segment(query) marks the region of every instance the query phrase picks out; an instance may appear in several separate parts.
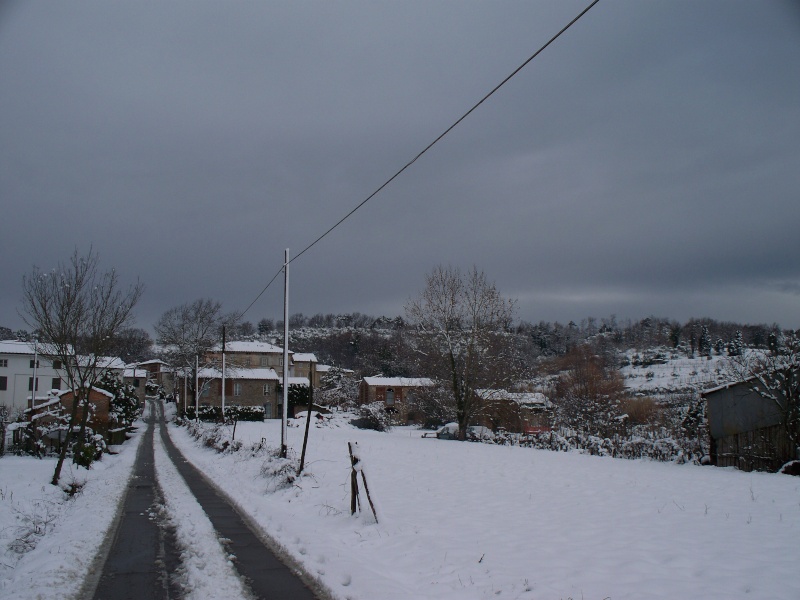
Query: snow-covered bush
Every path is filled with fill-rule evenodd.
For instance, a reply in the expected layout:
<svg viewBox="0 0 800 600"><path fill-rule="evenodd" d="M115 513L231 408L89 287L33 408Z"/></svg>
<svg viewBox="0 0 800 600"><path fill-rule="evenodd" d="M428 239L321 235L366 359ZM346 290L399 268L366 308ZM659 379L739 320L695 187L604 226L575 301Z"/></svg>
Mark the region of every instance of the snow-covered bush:
<svg viewBox="0 0 800 600"><path fill-rule="evenodd" d="M358 417L352 420L351 424L361 429L367 429L384 432L391 429L393 422L392 414L386 409L383 402L375 402L363 405L357 410Z"/></svg>

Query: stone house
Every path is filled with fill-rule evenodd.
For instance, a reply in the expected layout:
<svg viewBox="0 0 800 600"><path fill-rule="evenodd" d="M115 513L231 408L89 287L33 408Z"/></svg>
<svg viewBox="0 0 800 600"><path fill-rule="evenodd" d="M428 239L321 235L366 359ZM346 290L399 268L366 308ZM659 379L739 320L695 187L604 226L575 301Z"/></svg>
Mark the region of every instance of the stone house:
<svg viewBox="0 0 800 600"><path fill-rule="evenodd" d="M256 407L263 407L265 419L280 417L280 401L278 392L279 388L280 378L273 368L251 368L233 367L225 371L225 406ZM198 372L200 394L198 399L200 406L222 407L222 371L215 368L204 368Z"/></svg>

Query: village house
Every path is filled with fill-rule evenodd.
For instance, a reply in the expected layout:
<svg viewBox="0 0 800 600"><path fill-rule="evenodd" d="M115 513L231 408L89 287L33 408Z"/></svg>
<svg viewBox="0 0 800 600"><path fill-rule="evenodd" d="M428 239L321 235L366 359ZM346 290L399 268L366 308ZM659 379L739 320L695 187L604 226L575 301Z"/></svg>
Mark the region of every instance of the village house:
<svg viewBox="0 0 800 600"><path fill-rule="evenodd" d="M253 368L233 367L225 371L225 403L226 409L230 407L259 407L263 409L265 419L276 418L280 416L279 384L281 380L274 369L258 367ZM222 370L214 368L199 369L198 376L200 393L198 399L200 407L222 407Z"/></svg>
<svg viewBox="0 0 800 600"><path fill-rule="evenodd" d="M35 403L25 410L25 417L34 436L39 439L50 449L57 450L64 435L63 431L52 427L63 417L68 417L71 413L74 400L74 393L71 389L60 392L54 390L47 399ZM111 405L115 395L99 388L94 387L89 390L88 400L91 406L89 419L86 424L94 433L102 435L108 444L121 444L125 439L125 430L120 428L113 417ZM77 413L78 423L82 419L83 408L79 406Z"/></svg>
<svg viewBox="0 0 800 600"><path fill-rule="evenodd" d="M139 368L135 365L129 365L124 369L123 376L123 383L127 384L132 386L141 404L144 405L146 398L146 386L150 374L147 370Z"/></svg>
<svg viewBox="0 0 800 600"><path fill-rule="evenodd" d="M280 418L282 414L283 394L283 349L272 344L256 341L232 341L225 344L225 408L236 406L263 407L265 418ZM222 346L218 345L205 355L204 362L215 366L199 370L200 387L199 406L222 408ZM288 366L290 393L292 388L308 388L310 378L314 387L319 387L321 374L317 372L317 357L311 353L297 353L288 351L289 362ZM186 405L190 406L194 403L190 397Z"/></svg>
<svg viewBox="0 0 800 600"><path fill-rule="evenodd" d="M314 388L319 388L321 383L321 373L317 372L318 362L316 356L312 353L293 353L292 357L291 374L293 377L309 379L310 376Z"/></svg>
<svg viewBox="0 0 800 600"><path fill-rule="evenodd" d="M147 373L145 380L145 385L147 381L152 382L161 387L165 394L170 395L174 393L175 381L175 377L172 368L165 361L158 359L145 361L136 363L130 366L139 370L145 370Z"/></svg>
<svg viewBox="0 0 800 600"><path fill-rule="evenodd" d="M66 385L63 375L60 361L51 360L41 356L33 342L9 341L0 341L0 405L4 405L12 411L20 412L27 408L31 396L40 393L45 397L49 390L60 390L65 389Z"/></svg>
<svg viewBox="0 0 800 600"><path fill-rule="evenodd" d="M283 366L283 349L272 344L258 341L232 341L225 344L225 358L227 366L245 368L270 368L281 373ZM222 345L217 345L205 355L204 361L220 366L222 362ZM289 363L291 368L293 352L288 351Z"/></svg>
<svg viewBox="0 0 800 600"><path fill-rule="evenodd" d="M60 360L42 356L39 346L33 342L9 341L0 341L0 405L4 405L12 411L22 411L28 407L31 396L38 398L46 396L50 390L60 391L67 388L67 378ZM107 371L122 381L125 365L121 359L113 357L100 357L97 362L98 369L102 372ZM82 361L88 360L84 357L78 358Z"/></svg>
<svg viewBox="0 0 800 600"><path fill-rule="evenodd" d="M377 376L363 378L359 385L359 395L358 400L359 404L368 404L376 402L382 402L386 408L397 412L400 419L413 420L415 416L413 412L413 396L418 390L434 385L433 380L425 378L386 377Z"/></svg>

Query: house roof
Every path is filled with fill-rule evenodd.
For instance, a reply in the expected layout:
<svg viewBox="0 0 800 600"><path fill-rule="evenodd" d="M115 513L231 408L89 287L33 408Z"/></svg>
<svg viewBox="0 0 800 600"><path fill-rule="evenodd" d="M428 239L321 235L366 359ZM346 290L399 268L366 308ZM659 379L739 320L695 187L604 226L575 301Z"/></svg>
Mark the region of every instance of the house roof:
<svg viewBox="0 0 800 600"><path fill-rule="evenodd" d="M116 396L114 394L106 390L92 386L91 390L99 393L108 397L112 399ZM59 399L65 395L72 393L73 390L64 390L59 392L58 397Z"/></svg>
<svg viewBox="0 0 800 600"><path fill-rule="evenodd" d="M34 347L32 343L15 340L4 340L0 342L0 354L27 354L34 355Z"/></svg>
<svg viewBox="0 0 800 600"><path fill-rule="evenodd" d="M433 379L425 378L382 377L364 377L362 381L366 382L368 386L383 386L406 387L425 387L434 385Z"/></svg>
<svg viewBox="0 0 800 600"><path fill-rule="evenodd" d="M539 392L510 392L506 390L498 389L480 389L475 391L479 397L485 400L503 400L515 402L521 406L542 406L546 407L550 405L549 401L545 395Z"/></svg>
<svg viewBox="0 0 800 600"><path fill-rule="evenodd" d="M294 353L292 357L294 362L312 362L316 363L318 358L312 353Z"/></svg>
<svg viewBox="0 0 800 600"><path fill-rule="evenodd" d="M37 352L41 355L47 355L43 352L44 344L35 348L34 343L15 340L5 340L0 342L0 354L10 354L33 355ZM102 356L98 358L98 367L106 369L124 369L125 365L124 361L117 357ZM82 363L88 362L88 357L84 356L79 357Z"/></svg>
<svg viewBox="0 0 800 600"><path fill-rule="evenodd" d="M338 368L330 365L322 364L317 364L316 369L317 373L322 373L329 372L331 369ZM351 374L355 372L351 369L339 368L340 372Z"/></svg>
<svg viewBox="0 0 800 600"><path fill-rule="evenodd" d="M280 379L274 369L270 368L238 368L226 369L225 376L227 380L258 380L265 381L269 380L276 381ZM221 370L214 368L201 368L198 372L198 377L202 379L220 379L222 375Z"/></svg>
<svg viewBox="0 0 800 600"><path fill-rule="evenodd" d="M226 343L225 348L226 352L257 353L268 353L272 354L279 353L283 353L283 348L277 346L269 343L256 341L232 341ZM217 344L211 348L211 352L221 352L222 348L221 344ZM289 351L290 355L294 353Z"/></svg>
<svg viewBox="0 0 800 600"><path fill-rule="evenodd" d="M289 386L303 386L307 387L309 384L309 380L305 377L289 377ZM283 383L283 378L278 376L278 379L281 384Z"/></svg>

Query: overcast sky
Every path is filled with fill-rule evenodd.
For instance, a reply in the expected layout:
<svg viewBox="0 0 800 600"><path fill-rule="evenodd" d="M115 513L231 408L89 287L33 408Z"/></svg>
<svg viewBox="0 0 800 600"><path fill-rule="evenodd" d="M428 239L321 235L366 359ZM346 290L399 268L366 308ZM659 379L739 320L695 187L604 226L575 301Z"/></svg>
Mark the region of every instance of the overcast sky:
<svg viewBox="0 0 800 600"><path fill-rule="evenodd" d="M228 311L245 309L279 269L287 247L294 256L376 189L582 10L590 0L341 2L131 1L0 3L0 325L18 328L22 278L35 265L48 270L77 249L98 251L103 268L116 268L127 283L139 277L147 289L137 311L137 325L148 329L166 309L203 297L219 299ZM517 298L519 319L568 322L589 316L711 318L800 328L800 9L797 1L603 1L392 184L291 265L290 312L399 314L436 264L481 268L507 297ZM283 292L281 277L244 316L249 321L281 317Z"/></svg>

